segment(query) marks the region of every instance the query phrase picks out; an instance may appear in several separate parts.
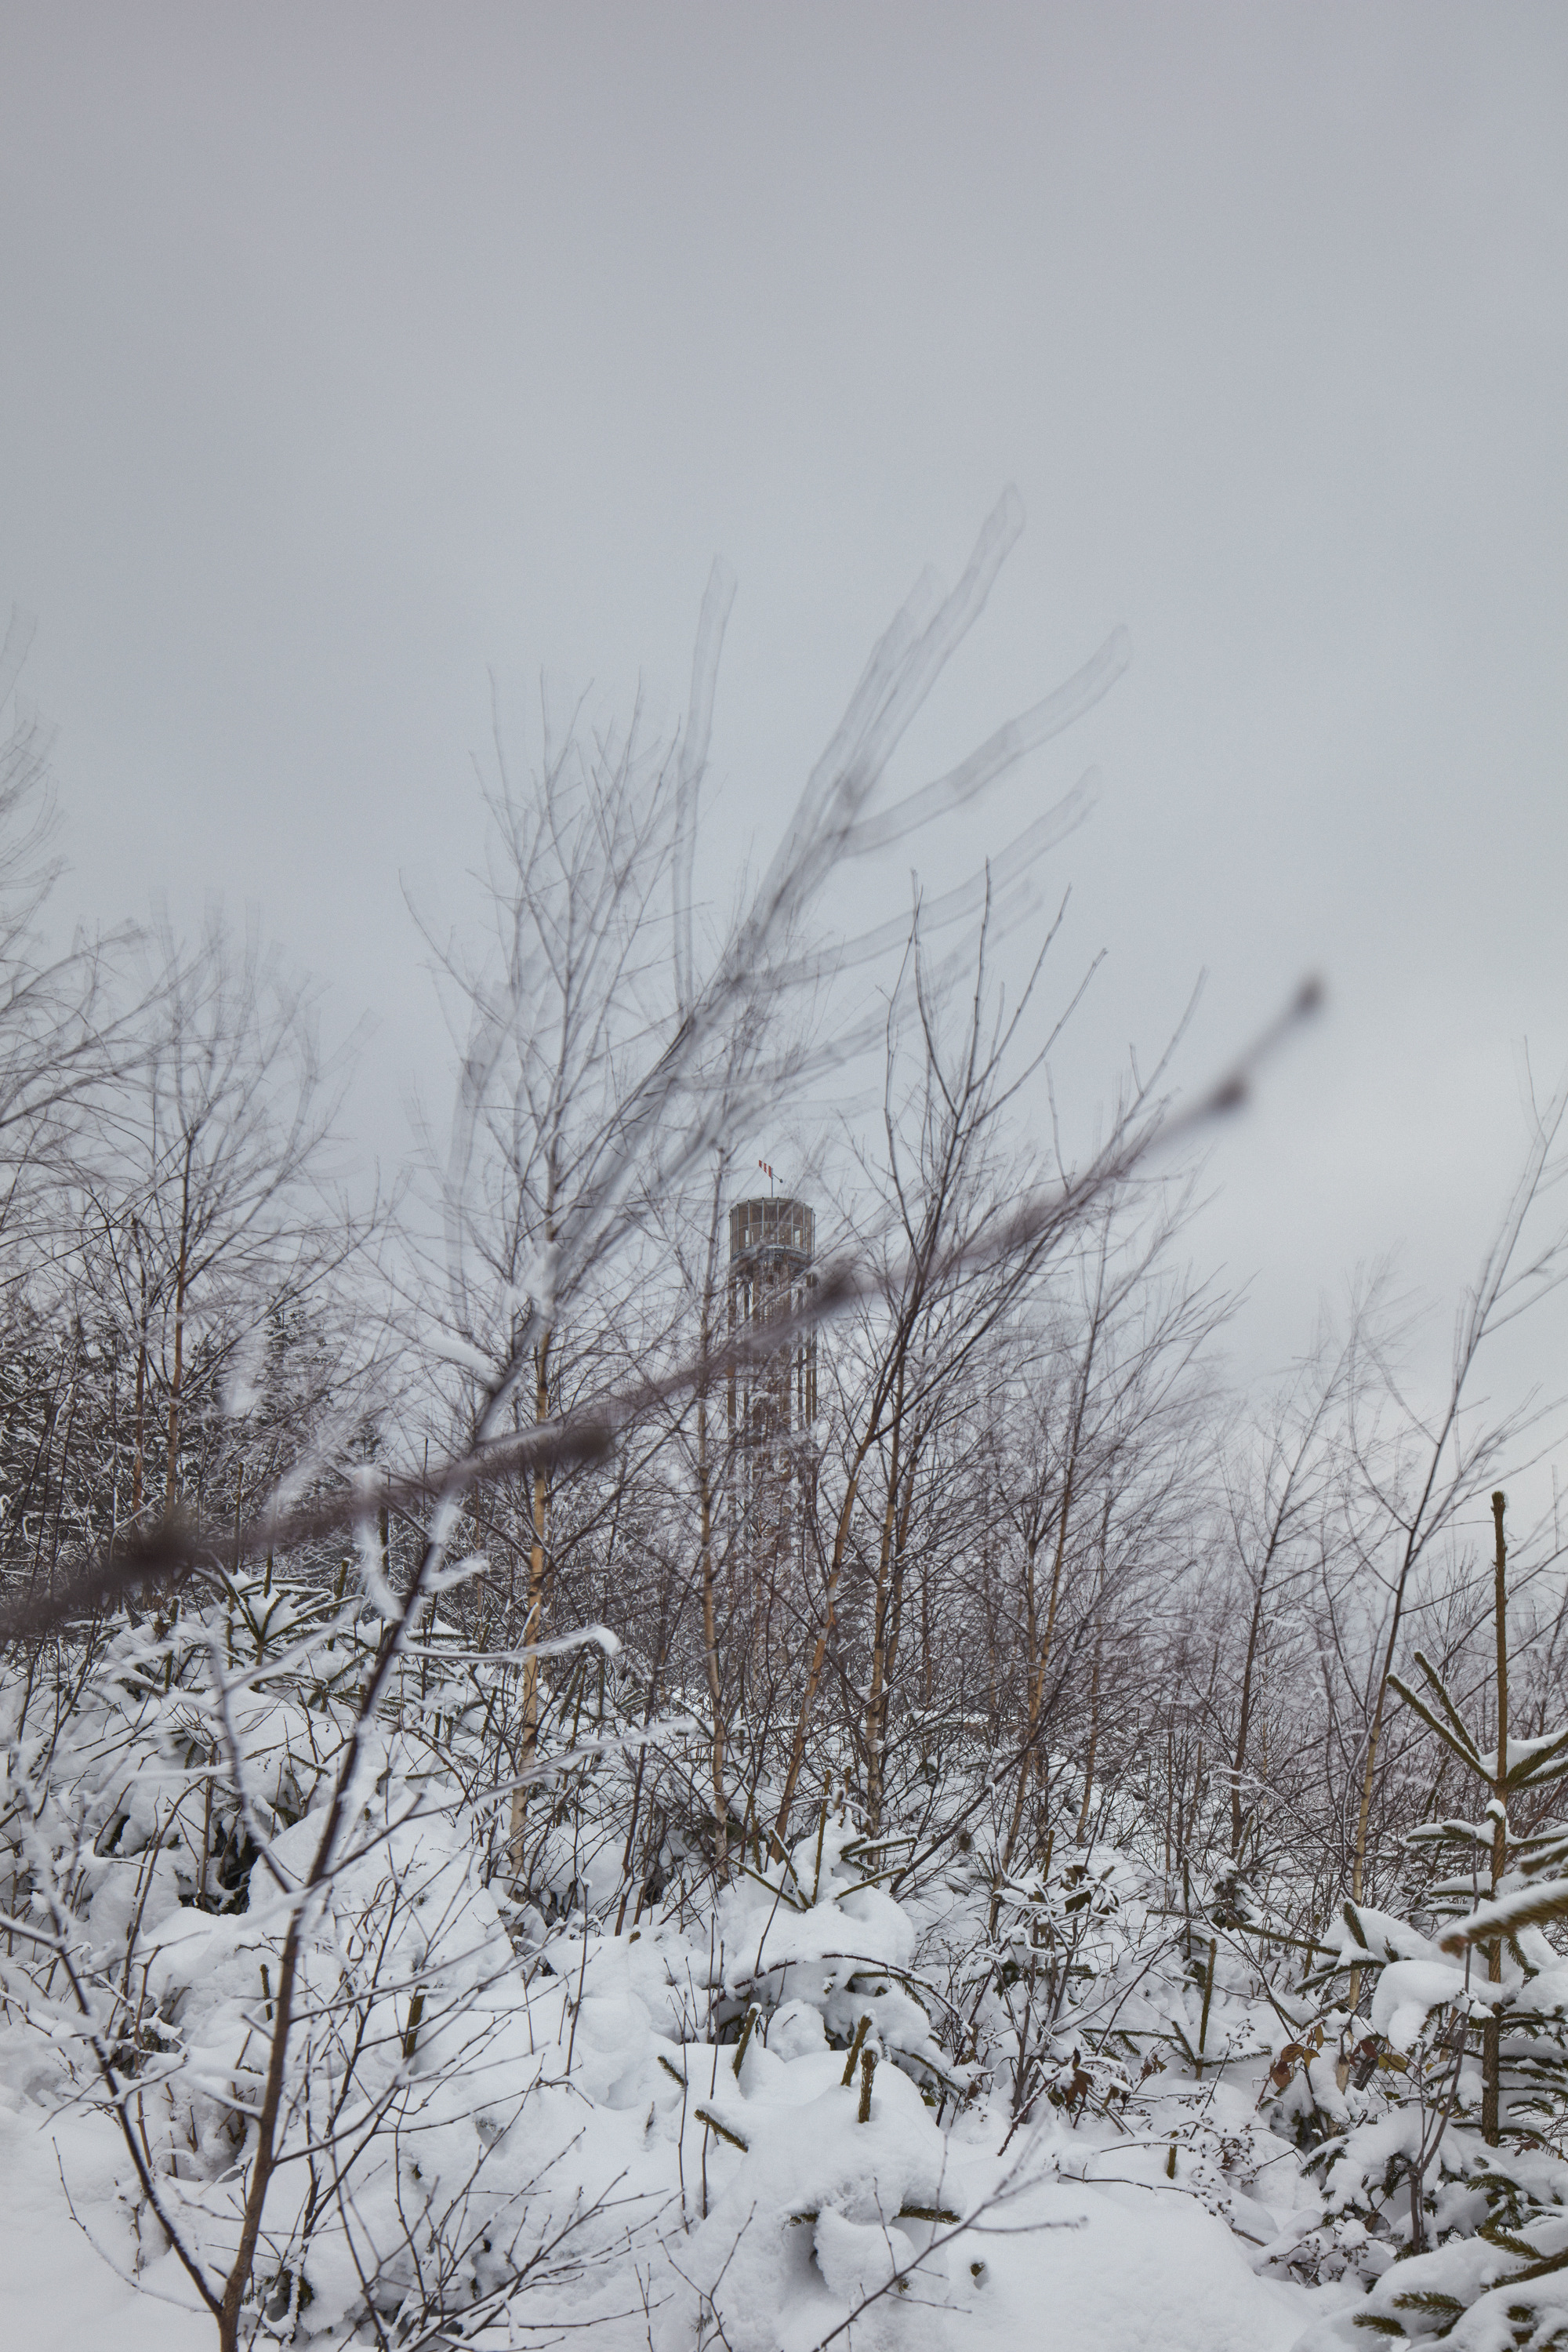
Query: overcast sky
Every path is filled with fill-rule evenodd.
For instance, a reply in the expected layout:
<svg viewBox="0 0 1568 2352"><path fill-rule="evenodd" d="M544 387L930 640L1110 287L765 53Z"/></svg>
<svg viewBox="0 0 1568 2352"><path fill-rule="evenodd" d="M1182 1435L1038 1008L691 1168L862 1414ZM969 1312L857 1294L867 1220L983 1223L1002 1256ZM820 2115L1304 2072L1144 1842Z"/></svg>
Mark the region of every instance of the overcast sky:
<svg viewBox="0 0 1568 2352"><path fill-rule="evenodd" d="M1289 1354L1345 1272L1397 1247L1409 1281L1453 1295L1486 1238L1522 1144L1521 1054L1549 1087L1568 1054L1564 969L1568 343L1568 10L1552 5L801 5L156 6L0 4L0 594L39 616L26 688L55 723L75 911L244 906L330 985L333 1018L378 1017L357 1111L363 1134L395 1152L410 1083L440 1100L443 1045L402 894L456 906L479 837L471 757L488 743L492 670L516 746L526 749L540 675L679 710L708 563L722 551L740 579L718 706L704 867L715 889L750 843L763 854L877 633L928 560L952 577L1004 482L1018 484L1030 527L904 766L942 760L1056 681L1125 621L1135 657L1115 694L984 815L923 854L932 880L996 844L1093 759L1104 796L1049 876L1075 892L1060 971L1109 951L1066 1066L1080 1101L1107 1089L1128 1043L1156 1049L1202 969L1210 979L1181 1067L1194 1082L1316 969L1331 1007L1216 1152L1200 1250L1253 1285L1243 1352L1257 1363Z"/></svg>

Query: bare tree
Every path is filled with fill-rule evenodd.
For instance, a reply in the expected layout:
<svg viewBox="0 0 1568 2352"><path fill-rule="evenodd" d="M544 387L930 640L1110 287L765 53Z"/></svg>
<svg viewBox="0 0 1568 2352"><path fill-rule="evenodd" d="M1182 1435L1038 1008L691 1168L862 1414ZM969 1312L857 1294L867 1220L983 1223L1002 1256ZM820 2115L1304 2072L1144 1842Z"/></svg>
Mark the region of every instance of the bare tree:
<svg viewBox="0 0 1568 2352"><path fill-rule="evenodd" d="M335 1129L349 1073L348 1050L324 1060L312 998L250 934L237 941L216 912L195 947L184 946L162 919L144 961L146 1002L135 1067L106 1095L90 1139L76 1157L79 1276L128 1336L134 1360L129 1521L136 1523L152 1501L151 1463L162 1454L161 1508L171 1517L183 1495L182 1459L192 1433L193 1377L203 1410L222 1417L251 1391L289 1318L326 1310L326 1287L359 1248L374 1214L360 1223L332 1187Z"/></svg>
<svg viewBox="0 0 1568 2352"><path fill-rule="evenodd" d="M150 995L121 984L136 933L129 927L96 935L79 930L63 950L47 942L42 926L63 865L54 849L58 819L48 774L49 734L37 716L20 708L15 691L31 639L32 623L14 612L0 653L0 1283L8 1292L20 1283L37 1289L72 1238L59 1213L59 1181L72 1145L106 1084L133 1065Z"/></svg>
<svg viewBox="0 0 1568 2352"><path fill-rule="evenodd" d="M390 2243L362 2224L360 2186L401 2162L436 2090L416 2091L413 2072L437 2018L458 2080L485 2058L455 2031L528 1952L533 1927L490 1891L486 1857L557 1826L624 1853L617 1885L591 1899L623 1920L636 1859L682 1923L695 1892L810 1908L866 1867L895 1815L931 1848L984 1813L1003 1779L1015 1849L1047 1728L1069 1722L1050 1672L1072 1655L1110 1659L1134 1608L1171 1561L1184 1399L1212 1317L1193 1296L1149 1286L1152 1256L1118 1250L1115 1219L1155 1149L1239 1099L1240 1075L1207 1095L1184 1127L1148 1087L1121 1101L1106 1142L1070 1170L1015 1146L1006 1127L1036 1059L1023 1045L1027 1002L1004 1018L986 983L996 931L1030 907L1032 865L1078 814L1074 794L1035 822L1010 852L1005 889L984 873L824 957L815 914L827 876L904 841L1064 727L1110 683L1122 658L1116 641L1059 693L889 808L874 803L888 761L976 614L1017 525L1005 501L955 592L921 588L877 648L775 855L731 922L699 923L692 853L725 590L715 586L700 633L690 715L678 744L630 729L548 741L542 776L491 794L490 935L439 949L454 992L459 1067L449 1140L433 1156L434 1275L407 1286L424 1426L411 1406L379 1430L375 1472L305 1495L287 1472L247 1508L237 1499L221 1544L175 1508L195 1409L193 1338L211 1334L212 1374L241 1366L264 1303L311 1297L332 1263L320 1189L331 1098L297 1003L218 950L174 961L143 1091L112 1130L122 1150L89 1193L142 1368L137 1428L161 1412L164 1513L8 1631L52 1636L73 1608L178 1576L193 1597L184 1622L118 1628L113 1687L129 1687L155 1727L172 1799L153 1832L174 1838L174 1817L200 1823L198 1895L219 1906L211 1813L222 1814L226 1885L254 1883L258 1979L243 1996L233 2065L216 2090L198 2083L173 2013L149 2009L86 1958L72 1873L90 1848L85 1814L46 1822L54 1783L21 1771L30 1900L8 1927L70 1989L101 2107L116 2120L146 2209L213 2317L221 2350L297 2327L305 2249L331 2227L354 2250L360 2297L343 2321L389 2345L447 2326L452 2297L470 2290L468 2215L482 2193L401 2207ZM714 1386L829 1314L840 1395L834 1451L816 1481L825 1538L801 1615L809 1654L750 1712L730 1706L740 1683L713 1516L722 1451L708 1423ZM824 1266L817 1294L774 1325L721 1332L716 1312L726 1172L765 1106L772 1118L879 1034L889 1067L881 1150L868 1157L850 1246ZM1032 1610L1011 1630L1015 1748L999 1775L969 1733L962 1807L911 1802L899 1778L912 1591L922 1615L919 1686L930 1696L938 1643L963 1632L972 1585L1001 1585L1003 1617L1026 1597L1011 1574L977 1561L1009 1531L994 1507L943 1519L951 1469L980 1497L990 1462L981 1442L1022 1352L1044 1414L1049 1472L1009 1459L1012 1500L1037 1527ZM438 1818L494 1954L445 1980L398 1842ZM217 2172L184 2196L144 2127L149 2086L219 2108ZM695 1992L716 2084L721 2036L733 2030L735 2082L774 1973L758 1946L742 1979L720 1957ZM891 1025L853 1013L814 1028L795 1016L836 974L910 948ZM1126 1705L1108 1672L1090 1677L1070 1812L1087 1835L1102 1759L1126 1742ZM806 1757L862 1767L861 1789L821 1808L814 1867L786 1851ZM559 1630L592 1596L646 1645L623 1690L617 1632ZM257 1710L288 1693L287 1770L267 1779L255 1734ZM874 2124L877 2065L868 2009L845 2031L862 2071L855 2128ZM710 2140L748 2152L716 2093L692 2112L706 2167ZM698 1236L685 1271L669 1265L658 1217L679 1202ZM569 2076L583 1990L552 1969ZM897 2005L846 1966L840 1999ZM933 2037L910 2063L956 2090ZM353 1528L359 1576L321 1559ZM1021 2116L1047 2077L1032 2037ZM276 1558L300 1571L274 1616ZM962 1011L950 1012L946 980L972 973Z"/></svg>

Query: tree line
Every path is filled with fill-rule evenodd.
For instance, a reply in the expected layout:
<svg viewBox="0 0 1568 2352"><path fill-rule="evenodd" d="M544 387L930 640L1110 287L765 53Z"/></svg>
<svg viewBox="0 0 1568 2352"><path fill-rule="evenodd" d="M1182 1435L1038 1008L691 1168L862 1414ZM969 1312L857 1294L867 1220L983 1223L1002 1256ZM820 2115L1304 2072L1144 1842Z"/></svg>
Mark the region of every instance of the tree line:
<svg viewBox="0 0 1568 2352"><path fill-rule="evenodd" d="M0 1445L8 1738L58 1739L102 1664L131 1636L159 1648L169 1679L217 1672L180 1626L250 1623L259 1662L275 1591L301 1623L358 1625L315 1701L334 1721L324 1831L267 1994L285 2056L309 1905L336 1883L364 1739L395 1715L457 1776L481 1873L522 1950L576 1919L616 1937L780 1870L833 1818L896 1898L956 1873L975 1919L940 2037L953 2069L980 2063L982 1999L1010 1998L1018 1888L1052 1885L1065 1856L1134 1848L1160 1889L1208 2020L1220 1932L1245 1923L1280 1962L1326 1950L1346 1905L1391 1913L1422 1902L1436 1865L1406 1832L1462 1810L1468 1758L1398 1694L1415 1651L1474 1720L1477 1754L1501 1700L1489 1495L1552 1434L1533 1404L1497 1407L1479 1387L1489 1340L1559 1283L1565 1234L1551 1213L1563 1097L1534 1114L1516 1189L1459 1306L1447 1383L1412 1379L1386 1284L1366 1283L1273 1383L1237 1394L1224 1353L1230 1301L1189 1257L1196 1165L1311 991L1206 1088L1178 1096L1170 1064L1110 1076L1093 1142L1073 1158L1049 1110L1051 1055L1082 993L1039 902L1042 866L1084 810L1077 786L966 880L851 938L824 928L822 891L966 805L1089 710L1126 659L1121 640L931 782L895 793L888 762L984 602L1018 520L1004 501L952 594L917 593L880 641L768 865L723 911L697 903L695 854L730 583L716 571L700 624L689 712L675 734L575 718L520 776L500 749L484 802L483 919L451 936L424 929L455 1040L448 1116L425 1122L391 1181L367 1189L347 1147L356 1039L323 1045L320 1001L258 937L216 913L189 939L167 918L44 948L53 865L45 742L18 717L0 758ZM817 1225L815 1284L779 1323L736 1325L727 1230L761 1131L789 1118ZM1511 1737L1546 1735L1568 1634L1555 1524L1513 1533L1506 1706ZM775 1522L735 1508L750 1436L728 1400L812 1336L816 1410L777 1439ZM226 2344L241 2341L283 2110L256 2119L230 2269L206 2293ZM242 1906L268 1832L230 1755L237 1810L207 1826L188 1905ZM1010 2058L1020 2114L1055 2076L1021 2024ZM1005 942L1039 940L1015 1002L995 978Z"/></svg>

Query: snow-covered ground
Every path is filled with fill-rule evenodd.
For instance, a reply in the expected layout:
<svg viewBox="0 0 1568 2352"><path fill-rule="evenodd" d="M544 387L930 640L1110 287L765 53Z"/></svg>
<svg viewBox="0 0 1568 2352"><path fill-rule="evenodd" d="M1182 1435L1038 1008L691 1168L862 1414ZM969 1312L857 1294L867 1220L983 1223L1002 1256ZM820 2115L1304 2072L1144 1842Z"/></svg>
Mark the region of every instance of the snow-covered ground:
<svg viewBox="0 0 1568 2352"><path fill-rule="evenodd" d="M1091 2347L1100 2352L1286 2352L1334 2293L1254 2276L1245 2259L1247 2250L1222 2222L1186 2198L1119 2184L1088 2187L1063 2185L1043 2188L1023 2200L1014 2220L1021 2234L992 2239L987 2249L987 2281L967 2313L952 2317L946 2340L968 2352L991 2345ZM1080 2230L1030 2232L1031 2222L1081 2219Z"/></svg>
<svg viewBox="0 0 1568 2352"><path fill-rule="evenodd" d="M126 2168L125 2149L114 2126L97 2115L50 2116L0 2091L0 2330L9 2352L209 2352L216 2332L206 2315L173 2306L137 2290L110 2263L129 2252L129 2234L115 2211L117 2178ZM71 2206L93 2221L104 2252L97 2252L72 2216Z"/></svg>
<svg viewBox="0 0 1568 2352"><path fill-rule="evenodd" d="M935 2306L918 2282L856 2323L855 2340L927 2352L989 2352L990 2347L1093 2347L1093 2352L1288 2352L1309 2324L1342 2300L1340 2293L1253 2275L1243 2242L1187 2195L1120 2182L1055 2181L1029 2190L984 2233L963 2240L961 2272L975 2258L984 2265L958 2308ZM129 2244L122 2219L116 2221L116 2179L126 2165L118 2133L99 2116L54 2116L9 2103L0 2109L0 2289L7 2352L208 2352L216 2332L208 2317L132 2287L104 2256L124 2258ZM805 2352L820 2338L811 2302L802 2298L785 2340L786 2352ZM96 2221L97 2252L72 2217L66 2187L79 2211Z"/></svg>
<svg viewBox="0 0 1568 2352"><path fill-rule="evenodd" d="M707 1866L616 1923L623 1830L593 1785L545 1839L538 1873L576 1892L553 1920L486 1873L479 1820L440 1757L394 1721L362 1729L342 1811L314 1758L335 1723L326 1707L262 1690L230 1707L250 1821L267 1840L238 1906L218 1906L185 1828L211 1772L193 1687L143 1671L144 1633L126 1631L55 1738L12 1755L14 1854L0 2042L0 2260L6 2351L195 2352L216 2338L190 2270L220 2293L245 2244L243 2345L531 2352L591 2336L596 2352L986 2352L994 2345L1124 2352L1285 2352L1352 2305L1397 2252L1386 2233L1372 2247L1359 2201L1303 2172L1301 2154L1353 2124L1338 2045L1268 1990L1217 1900L1194 1932L1152 1870L1110 1845L1070 1849L999 1891L988 1866L960 1847L895 1898L884 1849L828 1801L789 1853L737 1857L721 1885ZM138 2177L113 2110L123 2100L153 2189ZM328 1820L343 1825L330 1873L317 1864ZM259 2235L242 2240L242 2211L261 2181ZM274 2130L275 2170L258 2166L261 2130ZM176 1637L196 1655L203 1628L190 1618Z"/></svg>

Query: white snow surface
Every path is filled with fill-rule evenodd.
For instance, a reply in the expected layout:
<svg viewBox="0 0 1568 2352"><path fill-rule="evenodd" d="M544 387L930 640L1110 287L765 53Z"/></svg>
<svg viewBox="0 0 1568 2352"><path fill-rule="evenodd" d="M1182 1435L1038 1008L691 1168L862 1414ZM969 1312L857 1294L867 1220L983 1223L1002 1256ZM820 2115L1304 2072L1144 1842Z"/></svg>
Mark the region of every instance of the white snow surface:
<svg viewBox="0 0 1568 2352"><path fill-rule="evenodd" d="M1386 2035L1395 2051L1408 2052L1425 2030L1432 2010L1464 1998L1467 1990L1464 1969L1421 1958L1397 1961L1383 1969L1373 1996L1372 2021L1374 2032Z"/></svg>
<svg viewBox="0 0 1568 2352"><path fill-rule="evenodd" d="M957 2237L931 2272L865 2312L853 2331L856 2345L927 2352L1092 2346L1095 2352L1289 2352L1310 2324L1338 2309L1339 2293L1253 2275L1243 2242L1187 2194L1117 2180L1052 2179L1030 2189L990 2222ZM0 2300L6 2346L24 2352L209 2352L216 2332L205 2315L132 2288L110 2264L130 2263L130 2241L114 2187L125 2163L118 2134L100 2116L47 2114L0 2094ZM850 2200L786 2234L782 2261L775 2234L752 2227L755 2270L742 2286L731 2260L730 2311L755 2314L755 2330L726 2328L736 2352L749 2340L808 2352L837 2321L844 2298L888 2276L888 2246L905 2238L866 2219L864 2148L849 2094L833 2095L843 2061L826 2050L816 2068L835 2082L784 2114L758 2096L761 2082L708 2103L725 2118L755 2122L764 2104L774 2127L764 2170L775 2194L787 2200L808 2175L820 2184L838 2171ZM931 2184L931 2140L917 2127L925 2112L905 2077L879 2072L873 2122L885 2194ZM729 2149L730 2180L679 2258L692 2278L733 2246L745 2162ZM952 2151L943 2193L973 2205L1003 2169L990 2152L971 2143ZM645 2320L607 2313L592 2337L615 2352L647 2346ZM70 2216L61 2175L100 2248L97 2252ZM156 2288L183 2304L190 2292L160 2266ZM488 2352L507 2337L481 2336Z"/></svg>
<svg viewBox="0 0 1568 2352"><path fill-rule="evenodd" d="M475 2315L469 2352L531 2352L581 2339L599 2352L689 2352L702 2339L742 2352L979 2352L993 2346L1133 2352L1282 2352L1357 2298L1352 2288L1308 2288L1263 2267L1322 2208L1288 2147L1258 2121L1259 2022L1219 1989L1210 2015L1210 2053L1247 2052L1247 2080L1161 2072L1121 2114L1038 2105L1035 2132L1010 2131L1007 2097L936 2040L916 1960L917 1914L868 1880L848 1831L826 1819L771 1875L751 1871L689 1926L663 1916L621 1934L564 1929L517 1948L459 1813L420 1811L391 1751L366 1746L361 1848L304 1916L291 2063L317 2103L347 2079L331 2017L350 1985L363 2033L351 2112L401 2117L366 2140L345 2210L396 2299L407 2214L422 2246L461 2233L479 2294L518 2244L556 2247L505 2315ZM273 1878L256 1868L248 1909L216 1914L194 1906L188 1857L158 1843L157 1747L102 1744L75 1837L87 1950L133 1960L158 2025L136 2093L169 2206L213 2277L221 2279L238 2231L233 2086L256 2082L289 1901L320 1840L322 1789L296 1712L256 1705L245 1728L268 1808L292 1792L316 1808L268 1830ZM0 2026L0 2301L5 2352L195 2352L216 2339L187 2276L142 2206L120 2127L102 2108L81 2019L56 1992ZM363 2279L336 2210L301 2232L300 2352L346 2352L363 2307ZM1151 1976L1119 2013L1142 2032L1197 2032L1200 1997L1188 1972L1163 1987ZM1087 1984L1143 1917L1131 1880L1117 1893L1110 1861L1085 1887L1105 1907L1085 1950ZM274 2283L298 2222L307 2176L297 2164L275 2176L256 2274ZM845 2041L864 2023L875 2074L846 2081ZM763 2021L737 2063L734 2026L753 2007Z"/></svg>
<svg viewBox="0 0 1568 2352"><path fill-rule="evenodd" d="M210 2352L216 2332L205 2315L173 2306L129 2285L110 2263L128 2267L133 2249L116 2200L116 2182L127 2161L119 2134L98 2115L48 2115L0 2089L0 2318L8 2352ZM103 2252L97 2252L70 2216L71 2202L88 2221Z"/></svg>
<svg viewBox="0 0 1568 2352"><path fill-rule="evenodd" d="M1189 2200L1147 2189L1069 2184L1044 2189L1025 2201L1016 2218L1018 2224L1082 2216L1088 2224L1081 2230L984 2240L986 2277L945 2340L963 2352L980 2352L984 2346L1094 2347L1096 2352L1290 2352L1313 2315L1336 2296L1333 2289L1310 2292L1291 2283L1255 2277L1245 2259L1247 2250L1223 2224Z"/></svg>

